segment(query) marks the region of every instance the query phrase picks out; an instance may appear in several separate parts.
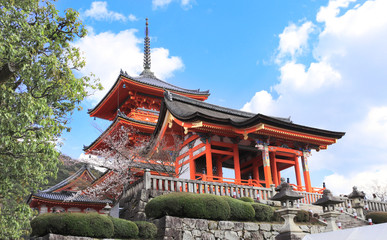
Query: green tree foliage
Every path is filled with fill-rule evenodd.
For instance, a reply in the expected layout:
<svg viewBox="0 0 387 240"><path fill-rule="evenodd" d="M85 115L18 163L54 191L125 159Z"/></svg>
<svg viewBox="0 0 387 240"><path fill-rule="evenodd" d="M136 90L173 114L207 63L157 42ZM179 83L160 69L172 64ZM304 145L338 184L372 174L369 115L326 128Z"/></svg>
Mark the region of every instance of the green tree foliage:
<svg viewBox="0 0 387 240"><path fill-rule="evenodd" d="M0 215L0 239L17 238L26 231L32 212L25 203L25 198L27 194L45 181L46 177L56 175L58 153L55 147L63 130L70 130L66 125L70 114L76 108L80 108L79 104L89 93L87 89L101 88L99 84L89 76L77 77L74 73L85 65L78 49L70 44L74 39L85 36L86 30L78 19L78 13L71 9L66 10L64 16L60 16L52 3L48 1L30 0L25 1L15 0L0 0L0 32L1 36L0 47Z"/></svg>

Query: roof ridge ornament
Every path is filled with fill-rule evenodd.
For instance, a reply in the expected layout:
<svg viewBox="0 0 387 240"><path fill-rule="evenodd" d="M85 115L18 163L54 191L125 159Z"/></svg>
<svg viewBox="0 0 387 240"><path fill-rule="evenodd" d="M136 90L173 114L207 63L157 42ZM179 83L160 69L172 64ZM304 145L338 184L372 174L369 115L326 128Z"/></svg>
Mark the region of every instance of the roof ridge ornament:
<svg viewBox="0 0 387 240"><path fill-rule="evenodd" d="M144 60L143 65L144 69L140 75L141 76L151 78L156 78L154 75L154 73L150 71L151 65L151 54L150 43L150 39L148 35L149 34L148 25L148 18L146 18L146 28L144 42Z"/></svg>

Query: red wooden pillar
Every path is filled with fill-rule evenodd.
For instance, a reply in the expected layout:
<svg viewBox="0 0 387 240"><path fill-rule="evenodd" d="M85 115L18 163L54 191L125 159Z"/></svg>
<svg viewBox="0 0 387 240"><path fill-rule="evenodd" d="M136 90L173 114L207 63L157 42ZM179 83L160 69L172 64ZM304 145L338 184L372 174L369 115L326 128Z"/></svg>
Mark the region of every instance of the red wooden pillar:
<svg viewBox="0 0 387 240"><path fill-rule="evenodd" d="M300 173L300 169L299 165L298 156L296 156L298 155L294 156L295 166L295 172L297 184L298 189L300 190L302 189L302 185Z"/></svg>
<svg viewBox="0 0 387 240"><path fill-rule="evenodd" d="M303 152L303 156L301 157L302 161L303 172L305 184L306 191L308 192L312 192L312 190L310 178L309 172L308 161L307 157L309 154L309 152L305 151Z"/></svg>
<svg viewBox="0 0 387 240"><path fill-rule="evenodd" d="M281 180L281 174L279 170L278 171L277 173L278 177L278 181L280 184Z"/></svg>
<svg viewBox="0 0 387 240"><path fill-rule="evenodd" d="M253 163L253 179L259 181L259 169L257 159L255 159Z"/></svg>
<svg viewBox="0 0 387 240"><path fill-rule="evenodd" d="M277 173L278 173L277 170L277 166L276 161L275 154L274 152L270 152L270 156L271 170L273 181L276 187L279 183Z"/></svg>
<svg viewBox="0 0 387 240"><path fill-rule="evenodd" d="M212 168L213 170L212 162L211 145L208 139L206 141L206 161L207 177L210 179L208 180L213 180L213 173Z"/></svg>
<svg viewBox="0 0 387 240"><path fill-rule="evenodd" d="M239 153L238 144L234 144L233 149L234 157L233 155L234 161L234 167L236 183L240 183L241 181L240 165L239 158Z"/></svg>
<svg viewBox="0 0 387 240"><path fill-rule="evenodd" d="M270 163L269 150L267 145L265 145L263 151L262 150L263 163L265 179L265 182L266 188L269 188L272 183L272 179L271 172Z"/></svg>
<svg viewBox="0 0 387 240"><path fill-rule="evenodd" d="M196 170L195 159L194 161L193 156L192 149L189 149L189 155L190 159L189 162L190 166L189 164L190 168L190 179L195 179Z"/></svg>
<svg viewBox="0 0 387 240"><path fill-rule="evenodd" d="M222 163L219 158L216 160L217 174L218 172L219 181L221 181L222 183L223 179L222 164Z"/></svg>

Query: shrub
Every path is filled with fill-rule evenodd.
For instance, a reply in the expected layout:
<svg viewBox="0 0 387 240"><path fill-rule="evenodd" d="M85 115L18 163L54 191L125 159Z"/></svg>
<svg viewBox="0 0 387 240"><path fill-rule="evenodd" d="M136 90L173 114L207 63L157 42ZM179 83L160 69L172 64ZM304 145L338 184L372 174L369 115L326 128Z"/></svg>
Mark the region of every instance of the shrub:
<svg viewBox="0 0 387 240"><path fill-rule="evenodd" d="M242 197L237 200L240 200L245 202L249 202L253 203L255 201L250 197Z"/></svg>
<svg viewBox="0 0 387 240"><path fill-rule="evenodd" d="M271 221L274 214L274 208L271 207L267 205L258 203L254 203L252 204L251 204L255 211L255 219L258 221Z"/></svg>
<svg viewBox="0 0 387 240"><path fill-rule="evenodd" d="M217 220L227 220L230 215L230 208L225 199L219 196L208 194L177 193L170 193L170 194L159 196L153 199L146 205L145 210L147 217L154 218L159 218L168 215L180 217L197 218Z"/></svg>
<svg viewBox="0 0 387 240"><path fill-rule="evenodd" d="M31 221L32 232L31 236L43 236L49 233L61 234L62 235L82 236L100 238L109 238L113 236L114 230L113 224L111 220L107 216L96 213L86 213L88 214L80 213L47 213L37 217Z"/></svg>
<svg viewBox="0 0 387 240"><path fill-rule="evenodd" d="M43 236L49 233L48 230L48 226L50 222L52 214L48 213L46 213L32 219L30 223L32 230L31 236Z"/></svg>
<svg viewBox="0 0 387 240"><path fill-rule="evenodd" d="M134 222L137 226L139 230L139 232L138 237L141 239L152 239L156 237L157 231L157 227L152 223L144 221L137 221L135 222Z"/></svg>
<svg viewBox="0 0 387 240"><path fill-rule="evenodd" d="M116 238L135 238L137 237L139 232L139 228L137 226L134 222L123 219L117 218L110 218L114 226L114 233L113 237Z"/></svg>
<svg viewBox="0 0 387 240"><path fill-rule="evenodd" d="M311 214L307 211L303 210L299 210L301 211L298 211L294 219L295 222L309 222L310 220L310 216Z"/></svg>
<svg viewBox="0 0 387 240"><path fill-rule="evenodd" d="M387 221L387 212L370 212L366 215L366 219L367 219L371 218L373 223L377 224L382 223L386 223Z"/></svg>
<svg viewBox="0 0 387 240"><path fill-rule="evenodd" d="M232 220L251 220L254 218L255 214L254 208L250 205L252 204L246 202L235 199L228 196L224 196L221 198L224 198L227 202L230 208L230 215L229 219Z"/></svg>

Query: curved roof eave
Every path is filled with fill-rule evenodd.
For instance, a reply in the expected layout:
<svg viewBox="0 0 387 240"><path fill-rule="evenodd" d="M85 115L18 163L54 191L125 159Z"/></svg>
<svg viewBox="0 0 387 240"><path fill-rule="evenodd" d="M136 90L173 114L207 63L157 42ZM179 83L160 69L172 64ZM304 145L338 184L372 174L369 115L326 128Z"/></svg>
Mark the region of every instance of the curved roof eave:
<svg viewBox="0 0 387 240"><path fill-rule="evenodd" d="M230 125L237 128L247 128L261 123L268 124L272 126L305 133L326 137L338 139L345 135L345 132L338 132L315 128L292 123L289 119L283 120L283 118L270 117L262 114L254 114L232 109L230 109L191 99L171 93L166 92L162 106L165 106L160 109L160 115L158 123L155 130L156 131L160 124L161 117L164 118L165 114L161 115L163 110L164 111L168 110L173 116L182 121L194 122L195 121L205 121L217 124ZM179 109L174 109L177 107L172 104L173 101L178 101L182 103L181 105L187 104L187 107L198 108L190 114L186 115L182 114L175 110L185 110ZM222 112L222 115L227 117L220 118L213 115L202 113L207 111L204 108L213 112ZM243 120L235 121L231 119L236 116Z"/></svg>

